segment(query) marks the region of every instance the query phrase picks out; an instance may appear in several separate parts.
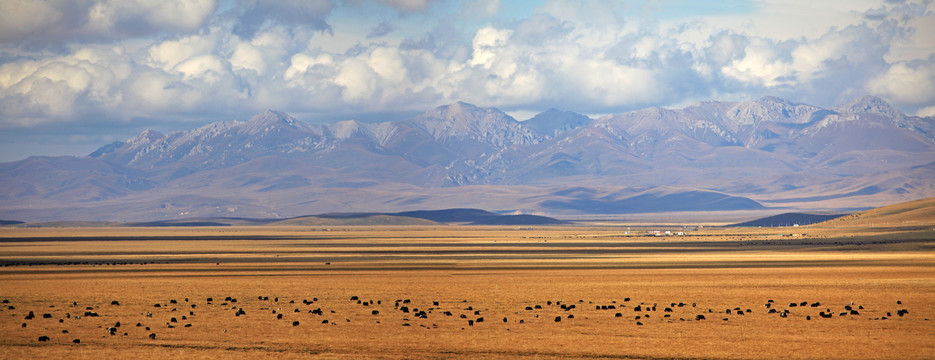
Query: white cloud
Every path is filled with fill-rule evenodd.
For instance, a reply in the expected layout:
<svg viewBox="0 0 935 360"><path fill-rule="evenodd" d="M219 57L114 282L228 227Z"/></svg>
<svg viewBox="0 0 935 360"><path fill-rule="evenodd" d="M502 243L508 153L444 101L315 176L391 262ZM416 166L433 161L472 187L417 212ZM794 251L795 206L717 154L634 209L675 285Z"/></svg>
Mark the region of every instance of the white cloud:
<svg viewBox="0 0 935 360"><path fill-rule="evenodd" d="M230 62L234 70L243 69L255 70L258 74L262 75L266 69L266 63L260 49L249 43L243 43L237 44L234 52L231 57Z"/></svg>
<svg viewBox="0 0 935 360"><path fill-rule="evenodd" d="M350 59L342 65L337 75L334 79L334 83L344 87L343 99L352 104L361 102L369 99L375 95L378 75L366 62L358 59Z"/></svg>
<svg viewBox="0 0 935 360"><path fill-rule="evenodd" d="M935 117L935 105L926 107L919 109L916 114L918 116L924 116Z"/></svg>
<svg viewBox="0 0 935 360"><path fill-rule="evenodd" d="M130 38L148 34L189 32L200 28L208 17L213 14L217 7L216 0L38 0L34 1L12 0L0 2L0 42L21 42L29 47L40 46L44 44L71 41L97 42L102 40Z"/></svg>
<svg viewBox="0 0 935 360"><path fill-rule="evenodd" d="M754 39L752 43L744 49L744 57L731 61L728 65L721 68L721 72L725 75L747 83L768 88L791 83L792 67L788 62L782 60L774 44L767 40L759 39Z"/></svg>
<svg viewBox="0 0 935 360"><path fill-rule="evenodd" d="M429 4L432 0L379 0L386 4L401 10L410 11L414 11L423 10L427 8Z"/></svg>
<svg viewBox="0 0 935 360"><path fill-rule="evenodd" d="M88 20L84 28L92 33L100 33L117 30L123 27L146 26L156 29L192 30L198 28L210 14L214 13L217 3L212 0L161 0L157 1L149 0L107 0L94 3L87 11ZM132 22L139 22L136 24L127 24Z"/></svg>
<svg viewBox="0 0 935 360"><path fill-rule="evenodd" d="M882 96L898 103L925 105L935 100L935 64L929 63L922 63L915 66L904 63L896 63L885 72L867 82L867 90L874 94Z"/></svg>
<svg viewBox="0 0 935 360"><path fill-rule="evenodd" d="M381 76L382 78L394 83L401 83L408 78L407 69L404 65L398 49L385 47L377 47L370 52L367 62L371 69Z"/></svg>
<svg viewBox="0 0 935 360"><path fill-rule="evenodd" d="M882 1L875 0L816 1L812 0L760 0L751 2L756 11L747 13L705 16L704 20L717 28L726 29L749 36L770 38L779 41L816 38L836 29L840 29L855 24L859 24L863 19L864 12L881 5Z"/></svg>
<svg viewBox="0 0 935 360"><path fill-rule="evenodd" d="M165 73L152 70L148 71L138 71L128 82L126 86L128 103L141 111L138 115L149 113L163 113L181 110L191 109L201 100L202 92L194 91L189 87L178 83L175 77Z"/></svg>
<svg viewBox="0 0 935 360"><path fill-rule="evenodd" d="M76 1L16 2L0 2L0 10L16 8L17 18L0 11L0 29L18 21L25 24L21 32L0 31L0 53L6 60L0 66L0 126L26 126L37 123L145 118L175 119L186 114L238 114L243 117L269 107L309 115L418 110L460 100L511 109L532 109L559 106L589 113L617 112L643 106L683 104L706 99L748 99L772 94L826 106L867 93L879 95L908 112L923 112L935 101L935 45L931 31L929 3L910 2L907 6L864 0L855 3L761 2L752 13L658 21L650 11L614 1L547 1L529 18L504 21L490 18L502 10L498 1L469 4L477 16L464 18L468 5L447 7L426 1L384 3L402 11L386 18L393 36L366 38L375 23L328 17L335 5L326 0L277 2L243 1L214 15L215 2ZM431 18L439 23L422 37L400 39L413 33L406 17ZM22 46L24 39L65 40L66 46L32 49ZM789 34L779 35L778 20L762 20L774 15L784 22ZM79 13L57 11L62 3ZM80 35L62 35L66 29L80 31ZM828 12L828 22L812 13ZM878 9L882 15L863 13L867 9ZM30 24L45 24L49 29L33 28ZM443 8L451 14L431 15Z"/></svg>
<svg viewBox="0 0 935 360"><path fill-rule="evenodd" d="M190 80L199 78L209 83L216 83L228 72L224 61L217 56L213 55L201 55L189 59L177 65L174 69L183 74L182 80Z"/></svg>
<svg viewBox="0 0 935 360"><path fill-rule="evenodd" d="M506 44L513 32L509 30L500 30L489 26L480 29L476 33L473 40L473 56L469 63L472 65L481 65L489 70L495 58L496 58L498 49Z"/></svg>
<svg viewBox="0 0 935 360"><path fill-rule="evenodd" d="M122 101L122 95L115 87L130 76L131 70L124 52L118 47L78 48L73 54L36 61L25 61L17 63L4 64L0 69L0 93L7 97L19 99L19 105L11 109L0 112L6 115L0 125L18 124L25 125L16 117L23 116L40 123L51 121L70 121L77 108L91 106L113 111Z"/></svg>
<svg viewBox="0 0 935 360"><path fill-rule="evenodd" d="M64 16L51 1L22 0L9 0L0 2L0 41L4 42L17 40L26 35L50 28Z"/></svg>
<svg viewBox="0 0 935 360"><path fill-rule="evenodd" d="M313 56L302 53L291 56L290 65L285 74L285 79L292 80L297 78L309 71L312 67L320 65L323 66L330 66L334 65L334 58L329 54L324 54L317 56Z"/></svg>
<svg viewBox="0 0 935 360"><path fill-rule="evenodd" d="M172 70L178 64L186 60L196 56L210 54L217 50L216 40L210 37L198 35L192 35L175 40L168 40L150 47L148 51L148 65L168 71Z"/></svg>

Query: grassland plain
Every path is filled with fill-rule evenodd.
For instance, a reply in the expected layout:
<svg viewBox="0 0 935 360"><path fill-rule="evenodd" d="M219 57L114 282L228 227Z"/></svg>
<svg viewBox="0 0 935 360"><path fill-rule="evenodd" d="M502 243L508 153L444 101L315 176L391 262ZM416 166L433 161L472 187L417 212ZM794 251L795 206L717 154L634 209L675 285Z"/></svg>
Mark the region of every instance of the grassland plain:
<svg viewBox="0 0 935 360"><path fill-rule="evenodd" d="M0 228L0 355L4 358L92 358L125 356L143 358L648 358L935 358L935 231L917 224L868 227L839 222L833 225L778 229L732 228L689 229L684 236L650 237L646 231L682 229L581 226L531 228L443 226L153 228Z"/></svg>

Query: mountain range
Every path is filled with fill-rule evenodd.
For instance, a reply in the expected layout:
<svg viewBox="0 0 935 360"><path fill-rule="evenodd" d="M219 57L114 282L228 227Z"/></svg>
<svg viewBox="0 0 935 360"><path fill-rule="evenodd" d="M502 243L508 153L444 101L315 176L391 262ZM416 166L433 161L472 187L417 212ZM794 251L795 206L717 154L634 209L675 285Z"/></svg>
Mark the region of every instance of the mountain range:
<svg viewBox="0 0 935 360"><path fill-rule="evenodd" d="M651 108L593 118L572 112L552 109L520 122L501 111L460 102L435 108L412 118L375 123L348 120L326 125L310 125L280 111L265 111L246 121L214 122L193 130L164 134L148 129L132 139L108 144L86 156L36 157L0 164L0 219L32 221L81 220L149 221L195 217L235 217L282 218L333 212L393 212L450 208L480 208L504 213L567 216L682 211L744 210L852 210L935 196L935 118L903 115L880 98L866 96L830 109L769 97L743 102L702 102L680 109Z"/></svg>

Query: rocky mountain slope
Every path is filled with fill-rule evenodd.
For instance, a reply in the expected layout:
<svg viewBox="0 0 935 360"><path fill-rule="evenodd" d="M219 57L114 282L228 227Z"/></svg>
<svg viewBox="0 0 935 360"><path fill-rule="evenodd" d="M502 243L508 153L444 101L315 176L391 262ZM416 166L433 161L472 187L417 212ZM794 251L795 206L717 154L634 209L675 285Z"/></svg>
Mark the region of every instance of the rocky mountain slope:
<svg viewBox="0 0 935 360"><path fill-rule="evenodd" d="M310 125L278 111L265 111L247 121L214 122L196 129L163 134L150 129L127 141L110 144L84 157L36 157L0 165L0 218L16 220L100 220L143 221L201 216L284 217L330 212L394 212L419 209L465 207L555 215L780 208L789 209L841 209L864 208L935 195L935 118L906 116L876 97L864 97L829 109L769 97L745 102L703 102L681 109L650 108L593 119L579 114L551 109L522 123L495 108L483 108L461 102L435 108L411 119L369 124L350 120L324 125Z"/></svg>

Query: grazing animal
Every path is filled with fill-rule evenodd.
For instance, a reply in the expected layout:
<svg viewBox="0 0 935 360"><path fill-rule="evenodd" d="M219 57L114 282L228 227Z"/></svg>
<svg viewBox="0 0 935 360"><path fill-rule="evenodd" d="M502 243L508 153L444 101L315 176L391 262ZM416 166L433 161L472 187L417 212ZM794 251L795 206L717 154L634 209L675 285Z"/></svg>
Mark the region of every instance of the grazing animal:
<svg viewBox="0 0 935 360"><path fill-rule="evenodd" d="M148 337L150 338L148 339L155 340L156 338L156 334L154 333L150 333Z"/></svg>
<svg viewBox="0 0 935 360"><path fill-rule="evenodd" d="M469 326L473 326L474 324L474 320L468 320L468 324Z"/></svg>
<svg viewBox="0 0 935 360"><path fill-rule="evenodd" d="M40 336L38 339L39 342L45 342L50 340L51 339L47 336Z"/></svg>
<svg viewBox="0 0 935 360"><path fill-rule="evenodd" d="M622 317L622 313L619 313L619 312L615 314L615 317Z"/></svg>
<svg viewBox="0 0 935 360"><path fill-rule="evenodd" d="M75 344L80 344L81 340L77 338L72 341Z"/></svg>
<svg viewBox="0 0 935 360"><path fill-rule="evenodd" d="M371 313L373 315L379 315L379 311L377 310L372 310Z"/></svg>
<svg viewBox="0 0 935 360"><path fill-rule="evenodd" d="M298 321L293 321L292 324L292 326L299 326L300 324L300 322Z"/></svg>
<svg viewBox="0 0 935 360"><path fill-rule="evenodd" d="M699 320L704 320L707 318L703 315L699 314L700 315L696 315L695 319L696 321Z"/></svg>
<svg viewBox="0 0 935 360"><path fill-rule="evenodd" d="M561 316L556 316L554 320L556 322L560 322L561 320Z"/></svg>
<svg viewBox="0 0 935 360"><path fill-rule="evenodd" d="M111 305L120 305L119 301L115 300L114 299L111 303Z"/></svg>

